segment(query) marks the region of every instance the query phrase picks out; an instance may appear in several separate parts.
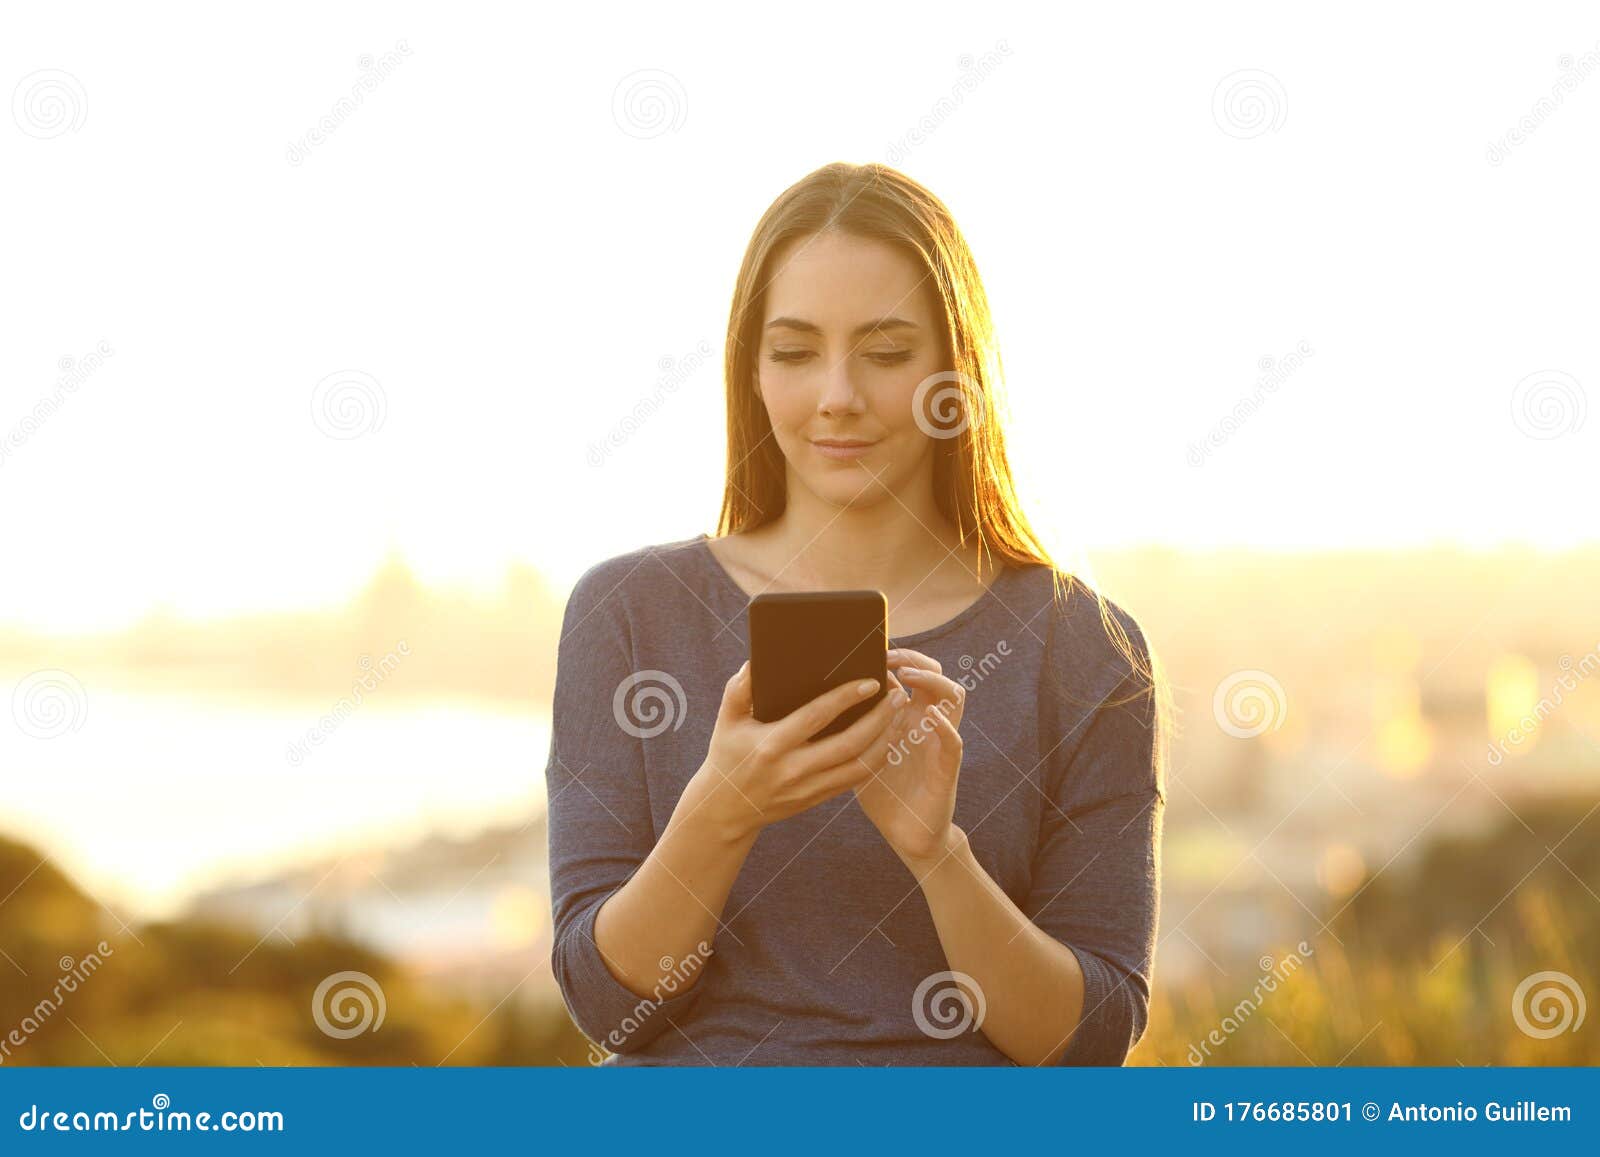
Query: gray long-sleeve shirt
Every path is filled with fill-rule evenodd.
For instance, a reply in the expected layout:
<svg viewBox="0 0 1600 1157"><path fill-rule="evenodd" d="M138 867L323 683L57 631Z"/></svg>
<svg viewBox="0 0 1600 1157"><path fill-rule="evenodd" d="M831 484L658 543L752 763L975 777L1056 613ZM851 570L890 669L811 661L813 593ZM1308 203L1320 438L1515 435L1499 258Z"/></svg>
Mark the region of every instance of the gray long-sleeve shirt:
<svg viewBox="0 0 1600 1157"><path fill-rule="evenodd" d="M578 580L567 603L559 649L547 781L555 975L575 1023L619 1064L814 1065L1011 1065L980 1029L981 991L951 975L926 901L916 881L848 792L761 830L733 885L705 967L691 986L675 968L653 995L641 999L612 976L593 941L595 913L647 857L706 754L725 683L748 656L747 597L700 536L622 554L593 566ZM1146 1026L1157 918L1166 756L1151 694L1110 707L1146 685L1108 639L1094 598L1080 588L1055 602L1048 568L1007 566L974 604L939 626L889 641L928 654L969 691L960 730L964 749L954 816L979 863L1034 924L1076 953L1086 982L1083 1017L1060 1063L1120 1065ZM1148 654L1143 633L1129 613L1110 603L1138 653Z"/></svg>

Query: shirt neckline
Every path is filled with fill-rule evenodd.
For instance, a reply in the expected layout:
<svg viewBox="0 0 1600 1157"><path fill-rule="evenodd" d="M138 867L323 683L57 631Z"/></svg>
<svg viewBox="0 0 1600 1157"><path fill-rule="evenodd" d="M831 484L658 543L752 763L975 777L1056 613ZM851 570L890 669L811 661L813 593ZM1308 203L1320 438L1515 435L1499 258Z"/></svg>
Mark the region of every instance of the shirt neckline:
<svg viewBox="0 0 1600 1157"><path fill-rule="evenodd" d="M999 569L987 584L978 598L944 622L908 635L888 636L888 646L912 646L943 635L955 630L983 612L991 602L999 599L998 588L1017 567L1003 561ZM737 582L710 548L710 536L703 532L693 540L718 583L738 599L746 607L753 597Z"/></svg>

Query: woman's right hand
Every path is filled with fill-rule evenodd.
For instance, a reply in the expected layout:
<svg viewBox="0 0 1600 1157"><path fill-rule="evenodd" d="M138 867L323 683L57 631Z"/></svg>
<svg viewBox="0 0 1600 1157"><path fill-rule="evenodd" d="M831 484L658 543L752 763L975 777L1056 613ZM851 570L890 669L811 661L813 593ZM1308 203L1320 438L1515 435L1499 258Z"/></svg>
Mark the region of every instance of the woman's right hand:
<svg viewBox="0 0 1600 1157"><path fill-rule="evenodd" d="M705 761L685 792L696 796L691 805L731 839L748 838L765 826L805 810L871 778L884 766L897 728L903 723L907 693L894 686L874 708L841 732L808 743L808 739L850 707L868 698L877 691L877 680L858 681L833 688L777 721L763 724L752 716L750 663L746 662L727 682Z"/></svg>

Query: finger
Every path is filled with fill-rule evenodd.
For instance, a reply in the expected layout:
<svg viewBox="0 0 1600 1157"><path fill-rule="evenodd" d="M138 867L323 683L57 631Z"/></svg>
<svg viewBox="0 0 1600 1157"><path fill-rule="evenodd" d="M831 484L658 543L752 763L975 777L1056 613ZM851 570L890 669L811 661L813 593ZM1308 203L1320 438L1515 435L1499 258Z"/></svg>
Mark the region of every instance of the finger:
<svg viewBox="0 0 1600 1157"><path fill-rule="evenodd" d="M820 769L853 760L870 747L877 738L895 725L898 713L909 701L902 692L896 691L888 694L871 710L842 731L808 745L800 752L797 770L800 774L810 774Z"/></svg>
<svg viewBox="0 0 1600 1157"><path fill-rule="evenodd" d="M964 746L955 722L937 705L930 709L929 715L934 721L934 732L938 737L942 751L959 760Z"/></svg>
<svg viewBox="0 0 1600 1157"><path fill-rule="evenodd" d="M941 704L958 724L963 715L966 691L963 685L942 675L917 667L911 667L896 673L913 693L917 706L925 708L937 702Z"/></svg>
<svg viewBox="0 0 1600 1157"><path fill-rule="evenodd" d="M866 752L833 766L813 772L809 782L814 782L819 792L825 792L824 799L848 788L857 788L877 778L886 765L889 753L894 743L899 742L900 730L892 725L880 732Z"/></svg>
<svg viewBox="0 0 1600 1157"><path fill-rule="evenodd" d="M748 660L730 677L725 686L722 702L722 710L724 715L730 718L749 714L752 709L750 664Z"/></svg>
<svg viewBox="0 0 1600 1157"><path fill-rule="evenodd" d="M937 673L942 671L942 665L935 659L921 652L908 648L894 648L887 651L887 662L891 669L906 667L923 668Z"/></svg>
<svg viewBox="0 0 1600 1157"><path fill-rule="evenodd" d="M850 682L831 689L791 712L773 725L772 740L777 750L785 750L799 746L848 708L876 694L881 684L876 678Z"/></svg>
<svg viewBox="0 0 1600 1157"><path fill-rule="evenodd" d="M809 808L833 798L856 787L872 777L856 762L852 760L849 764L830 769L806 781L807 790L805 807Z"/></svg>

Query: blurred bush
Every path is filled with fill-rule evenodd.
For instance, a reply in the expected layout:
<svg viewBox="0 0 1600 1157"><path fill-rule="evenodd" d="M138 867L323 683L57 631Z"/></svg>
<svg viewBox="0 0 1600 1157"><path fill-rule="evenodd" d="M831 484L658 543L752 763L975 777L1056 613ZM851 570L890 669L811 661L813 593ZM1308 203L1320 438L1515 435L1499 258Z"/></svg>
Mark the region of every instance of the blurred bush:
<svg viewBox="0 0 1600 1157"><path fill-rule="evenodd" d="M1157 981L1150 1028L1129 1063L1149 1065L1600 1065L1600 1028L1591 1017L1548 1037L1523 1031L1513 1007L1536 1033L1550 1029L1563 1018L1576 1023L1578 1007L1600 993L1600 799L1584 797L1508 804L1505 821L1482 837L1439 837L1423 848L1412 866L1380 873L1343 908L1321 915L1329 930L1307 937L1313 950L1303 966L1254 1003L1258 975L1212 976L1169 989ZM1515 1002L1521 982L1540 972L1563 973L1572 983L1534 984ZM1206 1045L1215 1030L1225 1043Z"/></svg>

